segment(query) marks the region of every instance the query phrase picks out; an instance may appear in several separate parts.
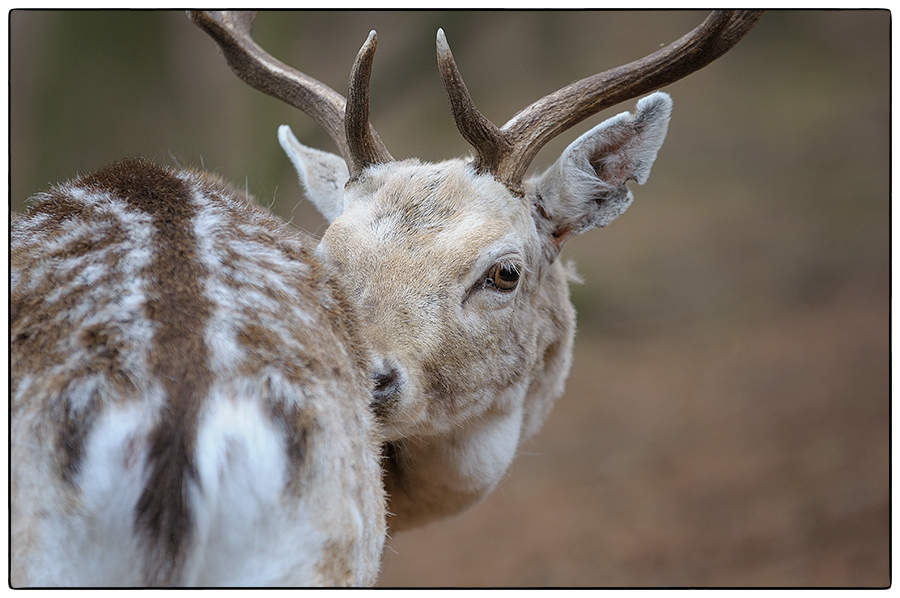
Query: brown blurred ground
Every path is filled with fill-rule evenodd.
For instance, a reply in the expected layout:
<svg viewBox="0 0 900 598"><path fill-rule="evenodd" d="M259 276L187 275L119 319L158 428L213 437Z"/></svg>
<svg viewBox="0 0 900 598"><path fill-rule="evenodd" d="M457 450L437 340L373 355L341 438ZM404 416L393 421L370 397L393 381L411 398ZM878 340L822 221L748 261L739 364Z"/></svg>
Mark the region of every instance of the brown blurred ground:
<svg viewBox="0 0 900 598"><path fill-rule="evenodd" d="M389 539L381 585L460 586L885 586L890 583L889 388L890 241L889 120L890 14L885 11L773 11L736 49L711 66L668 88L676 103L672 126L648 185L635 189L636 203L617 223L570 243L564 255L577 263L586 283L572 288L581 326L568 388L540 434L528 443L497 492L461 517ZM332 150L331 142L308 119L237 83L206 39L178 12L15 12L10 15L11 209L20 210L25 197L49 184L127 155L143 155L165 163L204 165L256 194L262 202L309 231L322 231L322 222L299 196L293 175L275 140L276 125L287 121L303 142ZM557 13L309 13L259 17L258 37L279 56L343 92L350 62L369 29L378 29L379 47L373 79L373 122L394 155L439 159L468 151L451 124L434 63L434 31L443 26L474 98L488 117L501 124L523 105L582 76L635 59L684 34L705 16L695 12L578 12ZM546 166L578 134L626 105L584 123L543 150L537 166Z"/></svg>

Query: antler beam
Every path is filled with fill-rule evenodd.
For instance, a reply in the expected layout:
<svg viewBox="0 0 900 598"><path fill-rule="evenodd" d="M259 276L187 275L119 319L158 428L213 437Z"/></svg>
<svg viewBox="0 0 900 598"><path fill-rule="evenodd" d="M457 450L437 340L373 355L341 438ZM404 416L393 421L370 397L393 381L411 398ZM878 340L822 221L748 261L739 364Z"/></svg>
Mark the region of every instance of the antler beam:
<svg viewBox="0 0 900 598"><path fill-rule="evenodd" d="M438 32L437 48L439 68L457 128L477 152L476 168L491 173L515 192L522 194L521 185L526 171L540 149L549 141L564 131L603 109L674 82L714 61L735 45L758 21L764 11L715 11L698 27L675 42L658 51L643 58L578 81L538 100L517 114L501 128L497 128L475 108L456 66L442 31Z"/></svg>
<svg viewBox="0 0 900 598"><path fill-rule="evenodd" d="M367 164L389 162L393 159L368 121L368 86L375 46L375 37L371 33L362 48L354 64L349 90L350 102L332 88L276 59L262 49L252 38L252 27L256 15L255 11L189 11L190 19L215 40L229 65L238 77L256 89L283 101L301 110L322 126L336 144L345 160L352 176L358 175Z"/></svg>

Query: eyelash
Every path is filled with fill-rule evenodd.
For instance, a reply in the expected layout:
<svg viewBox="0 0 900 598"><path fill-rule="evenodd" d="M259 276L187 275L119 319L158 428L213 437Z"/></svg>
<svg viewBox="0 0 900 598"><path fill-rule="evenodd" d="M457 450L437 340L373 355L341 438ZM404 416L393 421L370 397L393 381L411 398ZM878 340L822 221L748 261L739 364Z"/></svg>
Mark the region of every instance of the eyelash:
<svg viewBox="0 0 900 598"><path fill-rule="evenodd" d="M520 279L520 266L514 263L506 262L498 262L489 269L482 278L479 284L480 288L490 288L499 292L508 293L514 291L518 286Z"/></svg>

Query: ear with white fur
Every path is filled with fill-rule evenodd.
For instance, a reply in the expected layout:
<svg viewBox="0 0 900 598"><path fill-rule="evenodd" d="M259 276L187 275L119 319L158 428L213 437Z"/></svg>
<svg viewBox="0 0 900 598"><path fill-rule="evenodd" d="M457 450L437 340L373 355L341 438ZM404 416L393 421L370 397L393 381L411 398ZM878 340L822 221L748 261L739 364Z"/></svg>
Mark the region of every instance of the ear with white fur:
<svg viewBox="0 0 900 598"><path fill-rule="evenodd" d="M302 145L296 138L288 125L280 125L278 132L279 141L297 171L299 179L309 199L326 220L330 223L341 214L344 208L344 187L349 178L349 173L345 160L339 156Z"/></svg>
<svg viewBox="0 0 900 598"><path fill-rule="evenodd" d="M539 231L547 235L547 246L554 257L568 238L592 228L605 226L624 212L634 199L626 184L628 180L636 180L640 185L646 181L666 134L672 106L671 98L663 92L657 92L639 100L634 114L625 112L606 120L574 141L547 172L526 183L526 195L535 207L535 216Z"/></svg>

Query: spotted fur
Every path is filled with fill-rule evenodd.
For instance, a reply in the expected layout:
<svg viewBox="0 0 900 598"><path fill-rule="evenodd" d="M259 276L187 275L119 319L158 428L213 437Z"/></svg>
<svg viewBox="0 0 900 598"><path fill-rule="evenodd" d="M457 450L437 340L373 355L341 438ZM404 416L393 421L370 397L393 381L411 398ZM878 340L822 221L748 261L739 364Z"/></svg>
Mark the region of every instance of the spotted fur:
<svg viewBox="0 0 900 598"><path fill-rule="evenodd" d="M195 173L170 171L133 159L90 174L38 196L25 214L13 219L11 240L12 580L14 585L191 585L263 583L347 585L373 583L384 535L384 505L371 418L364 355L344 299L329 273L309 251L308 241L222 183Z"/></svg>

